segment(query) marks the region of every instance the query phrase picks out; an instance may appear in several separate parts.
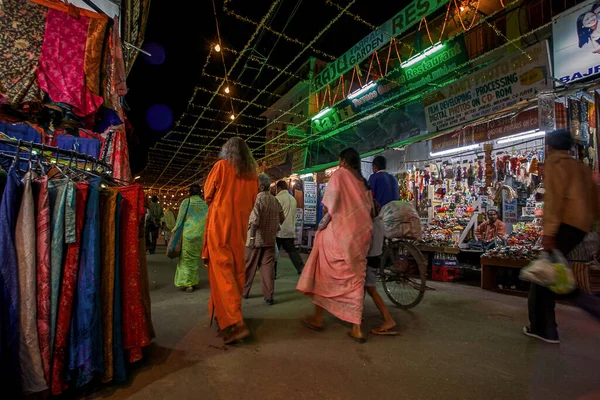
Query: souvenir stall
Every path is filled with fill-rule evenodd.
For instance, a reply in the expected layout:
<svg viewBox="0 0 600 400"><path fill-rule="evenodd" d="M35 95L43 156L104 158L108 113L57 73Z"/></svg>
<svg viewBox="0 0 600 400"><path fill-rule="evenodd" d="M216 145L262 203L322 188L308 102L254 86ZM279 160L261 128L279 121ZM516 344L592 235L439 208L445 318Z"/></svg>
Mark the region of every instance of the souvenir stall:
<svg viewBox="0 0 600 400"><path fill-rule="evenodd" d="M92 382L125 382L130 363L139 361L154 335L151 317L143 228L145 197L141 186L133 183L130 174L125 126L127 121L121 105L126 86L118 19L55 0L6 0L0 3L0 46L4 51L0 63L0 205L2 218L0 226L0 335L2 390L6 398L20 398L24 395L58 395L68 390L76 390Z"/></svg>

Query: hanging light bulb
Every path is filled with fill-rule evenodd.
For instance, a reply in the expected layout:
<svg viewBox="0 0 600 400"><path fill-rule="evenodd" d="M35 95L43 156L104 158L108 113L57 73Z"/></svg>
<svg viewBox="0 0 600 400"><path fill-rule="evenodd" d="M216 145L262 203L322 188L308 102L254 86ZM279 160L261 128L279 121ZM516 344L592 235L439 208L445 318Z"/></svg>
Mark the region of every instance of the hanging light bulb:
<svg viewBox="0 0 600 400"><path fill-rule="evenodd" d="M233 114L231 114L230 117L231 120L234 120L235 119L235 115Z"/></svg>
<svg viewBox="0 0 600 400"><path fill-rule="evenodd" d="M221 50L221 48L219 44L217 44L214 46L214 50L217 52L220 52Z"/></svg>
<svg viewBox="0 0 600 400"><path fill-rule="evenodd" d="M230 93L230 90L228 86L227 87L226 86L224 90L225 92L226 93Z"/></svg>

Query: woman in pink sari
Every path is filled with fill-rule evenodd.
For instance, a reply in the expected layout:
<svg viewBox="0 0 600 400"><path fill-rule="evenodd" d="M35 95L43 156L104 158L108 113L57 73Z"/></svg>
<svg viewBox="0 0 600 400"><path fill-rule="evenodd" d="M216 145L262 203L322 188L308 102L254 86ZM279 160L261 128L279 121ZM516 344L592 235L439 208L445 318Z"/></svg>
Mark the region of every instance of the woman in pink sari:
<svg viewBox="0 0 600 400"><path fill-rule="evenodd" d="M352 329L349 335L358 342L364 343L365 339L360 327L363 307L367 257L371 239L373 225L372 221L373 205L372 197L360 172L360 157L356 150L349 148L340 153L340 168L332 176L327 186L323 202L325 214L319 226L312 251L300 278L297 289L310 297L315 305L315 315L304 317L302 321L308 329L323 330L323 313L324 309L340 319L352 323Z"/></svg>

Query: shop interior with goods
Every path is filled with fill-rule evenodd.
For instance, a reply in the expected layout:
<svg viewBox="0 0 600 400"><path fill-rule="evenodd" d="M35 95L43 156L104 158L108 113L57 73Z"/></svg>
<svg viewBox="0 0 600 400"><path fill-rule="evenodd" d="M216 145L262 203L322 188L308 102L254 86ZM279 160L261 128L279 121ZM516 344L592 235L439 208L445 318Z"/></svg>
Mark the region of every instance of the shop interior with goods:
<svg viewBox="0 0 600 400"><path fill-rule="evenodd" d="M375 156L382 155L387 159L387 171L398 179L399 199L414 204L422 225L422 236L417 243L420 250L428 259L428 273L431 280L479 285L484 289L515 293L527 293L529 284L519 279L519 271L541 252L542 221L544 205L544 184L545 132L554 129L569 129L577 144L572 154L594 171L598 170L597 152L596 91L573 90L567 93L555 93L549 98L545 96L473 122L461 129L443 132L428 139L363 155L362 174L367 179L372 173L372 162ZM330 176L338 167L333 163L320 170L310 169L286 178L298 201L297 244L306 251L310 251L316 230L316 226L322 215L322 200ZM488 211L495 211L506 230L493 237L486 237L487 230L482 226L488 219ZM590 284L598 286L600 282L596 276Z"/></svg>
<svg viewBox="0 0 600 400"><path fill-rule="evenodd" d="M144 236L145 195L142 187L131 177L127 137L130 127L123 107L127 75L137 54L143 34L134 40L129 37L130 27L147 17L147 2L142 2L136 18L127 18L132 10L109 2L102 3L103 8L44 0L18 1L10 0L2 3L0 17L2 49L20 49L5 53L0 64L0 214L0 271L2 315L0 319L2 358L2 392L5 398L20 398L24 395L43 396L72 393L89 384L125 382L134 364L142 358L154 335L151 316ZM122 10L127 22L119 19ZM66 42L72 51L63 51Z"/></svg>

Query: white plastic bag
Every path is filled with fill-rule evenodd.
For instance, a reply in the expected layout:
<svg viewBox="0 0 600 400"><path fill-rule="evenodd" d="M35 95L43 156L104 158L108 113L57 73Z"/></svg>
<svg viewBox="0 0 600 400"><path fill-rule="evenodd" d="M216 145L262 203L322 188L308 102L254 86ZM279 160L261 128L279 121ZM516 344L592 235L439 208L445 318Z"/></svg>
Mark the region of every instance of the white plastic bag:
<svg viewBox="0 0 600 400"><path fill-rule="evenodd" d="M542 252L538 258L520 271L520 279L526 281L546 287L558 294L566 294L572 292L575 288L576 284L574 275L567 261L561 252L555 249L552 253Z"/></svg>

